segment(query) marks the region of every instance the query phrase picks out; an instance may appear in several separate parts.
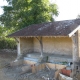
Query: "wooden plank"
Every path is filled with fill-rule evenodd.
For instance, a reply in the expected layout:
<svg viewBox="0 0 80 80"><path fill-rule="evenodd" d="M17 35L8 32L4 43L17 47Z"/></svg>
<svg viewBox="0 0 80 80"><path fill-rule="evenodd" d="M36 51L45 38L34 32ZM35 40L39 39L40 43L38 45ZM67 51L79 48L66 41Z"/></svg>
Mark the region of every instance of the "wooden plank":
<svg viewBox="0 0 80 80"><path fill-rule="evenodd" d="M56 64L56 69L59 69L57 70L65 68L67 66L65 65Z"/></svg>
<svg viewBox="0 0 80 80"><path fill-rule="evenodd" d="M49 63L45 63L48 67L52 69L56 69L56 68L55 64Z"/></svg>
<svg viewBox="0 0 80 80"><path fill-rule="evenodd" d="M32 67L32 73L36 73L36 68L34 64Z"/></svg>
<svg viewBox="0 0 80 80"><path fill-rule="evenodd" d="M36 62L27 60L24 60L24 64L30 64L28 65L36 64Z"/></svg>
<svg viewBox="0 0 80 80"><path fill-rule="evenodd" d="M32 67L32 73L35 73L41 70L45 69L45 65L43 64L38 64L40 65L36 65Z"/></svg>
<svg viewBox="0 0 80 80"><path fill-rule="evenodd" d="M51 63L45 63L49 68L54 69L62 69L66 67L66 65L55 64Z"/></svg>
<svg viewBox="0 0 80 80"><path fill-rule="evenodd" d="M43 64L41 65L42 69L45 69L45 64Z"/></svg>

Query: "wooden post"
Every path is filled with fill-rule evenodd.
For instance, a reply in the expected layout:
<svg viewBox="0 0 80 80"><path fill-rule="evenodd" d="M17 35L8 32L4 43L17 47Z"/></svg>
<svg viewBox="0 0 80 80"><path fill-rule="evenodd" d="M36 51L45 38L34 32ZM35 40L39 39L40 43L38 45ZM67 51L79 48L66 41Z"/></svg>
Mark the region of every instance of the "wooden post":
<svg viewBox="0 0 80 80"><path fill-rule="evenodd" d="M73 65L72 72L72 76L76 75L76 61L77 63L79 59L78 46L78 34L77 33L73 35L72 38L72 42L73 46L72 44L73 49L72 54L73 52ZM74 79L73 78L73 80L74 80Z"/></svg>
<svg viewBox="0 0 80 80"><path fill-rule="evenodd" d="M40 44L41 50L41 57L43 57L43 46L42 37L40 37L40 39L36 37Z"/></svg>
<svg viewBox="0 0 80 80"><path fill-rule="evenodd" d="M40 37L40 41L41 51L41 57L43 57L43 46L42 37Z"/></svg>

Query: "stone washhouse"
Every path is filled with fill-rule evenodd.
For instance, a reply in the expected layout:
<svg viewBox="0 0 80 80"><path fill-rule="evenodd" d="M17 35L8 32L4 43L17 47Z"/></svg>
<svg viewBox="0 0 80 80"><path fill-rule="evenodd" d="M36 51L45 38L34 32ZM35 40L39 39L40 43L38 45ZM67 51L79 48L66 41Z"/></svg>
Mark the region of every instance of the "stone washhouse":
<svg viewBox="0 0 80 80"><path fill-rule="evenodd" d="M78 62L79 64L80 54L80 35L79 37L80 31L80 19L75 19L73 20L68 20L60 21L50 22L38 24L34 24L26 27L20 30L9 35L8 37L12 37L15 38L15 39L17 43L17 52L18 56L22 54L29 54L29 53L33 55L33 53L35 57L36 56L39 54L40 56L47 55L52 55L49 58L49 62L55 62L53 61L57 62L57 61L59 62L60 60L65 61L72 62L73 64L73 68L72 70L74 74L76 70L76 67L80 67L75 63Z"/></svg>

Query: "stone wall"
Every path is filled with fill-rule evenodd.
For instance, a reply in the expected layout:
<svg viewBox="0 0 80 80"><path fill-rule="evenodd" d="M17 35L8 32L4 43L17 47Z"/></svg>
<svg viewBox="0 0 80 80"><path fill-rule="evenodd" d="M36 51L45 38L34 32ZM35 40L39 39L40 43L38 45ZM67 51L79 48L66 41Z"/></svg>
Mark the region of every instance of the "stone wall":
<svg viewBox="0 0 80 80"><path fill-rule="evenodd" d="M56 37L48 38L44 37L43 40L43 52L48 53L49 53L53 54L51 53L56 54L68 55L72 55L72 42L71 38L67 37L60 37L54 38ZM36 52L40 52L40 46L39 42L35 37L34 40L34 51Z"/></svg>
<svg viewBox="0 0 80 80"><path fill-rule="evenodd" d="M32 52L33 50L33 38L20 38L20 47L21 53L23 53Z"/></svg>
<svg viewBox="0 0 80 80"><path fill-rule="evenodd" d="M37 40L35 37L33 41L34 45L34 52L40 52L41 50L40 44L38 40Z"/></svg>
<svg viewBox="0 0 80 80"><path fill-rule="evenodd" d="M49 37L44 37L43 39L42 37L43 45L43 51L44 53L57 54L68 55L72 55L72 42L71 38L67 37L55 37L57 38L54 37L50 38L52 37L47 38ZM20 38L20 47L21 53L34 52L32 51L36 52L40 52L41 50L39 41L35 38Z"/></svg>
<svg viewBox="0 0 80 80"><path fill-rule="evenodd" d="M78 45L79 57L80 59L80 30L78 30Z"/></svg>

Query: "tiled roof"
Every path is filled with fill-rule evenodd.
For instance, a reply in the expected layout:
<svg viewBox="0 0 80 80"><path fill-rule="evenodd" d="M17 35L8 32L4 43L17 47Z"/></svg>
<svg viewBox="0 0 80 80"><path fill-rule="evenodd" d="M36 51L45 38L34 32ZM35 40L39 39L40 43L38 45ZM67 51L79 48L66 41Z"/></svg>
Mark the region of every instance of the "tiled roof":
<svg viewBox="0 0 80 80"><path fill-rule="evenodd" d="M26 27L16 32L9 35L9 37L28 37L33 36L31 37L38 36L68 36L69 32L70 33L80 25L80 19L75 19L73 20L68 20L60 21L50 22L38 24L34 24Z"/></svg>

